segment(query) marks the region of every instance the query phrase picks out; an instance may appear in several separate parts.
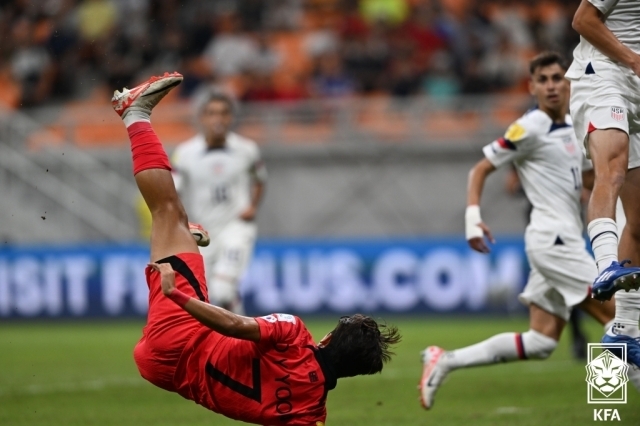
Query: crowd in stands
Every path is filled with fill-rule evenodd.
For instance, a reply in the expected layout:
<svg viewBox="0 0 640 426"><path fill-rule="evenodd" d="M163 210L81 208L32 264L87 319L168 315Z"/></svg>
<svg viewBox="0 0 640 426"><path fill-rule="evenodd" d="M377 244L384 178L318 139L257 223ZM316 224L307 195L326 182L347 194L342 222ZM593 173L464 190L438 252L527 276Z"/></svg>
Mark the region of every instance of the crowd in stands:
<svg viewBox="0 0 640 426"><path fill-rule="evenodd" d="M96 91L131 86L158 72L177 70L186 76L178 94L188 98L202 84L215 83L232 90L238 98L247 101L278 101L380 94L398 97L420 94L436 97L493 92L525 91L528 59L541 49L553 49L569 55L578 40L569 23L579 0L143 0L0 0L0 102L18 109L91 96Z"/></svg>

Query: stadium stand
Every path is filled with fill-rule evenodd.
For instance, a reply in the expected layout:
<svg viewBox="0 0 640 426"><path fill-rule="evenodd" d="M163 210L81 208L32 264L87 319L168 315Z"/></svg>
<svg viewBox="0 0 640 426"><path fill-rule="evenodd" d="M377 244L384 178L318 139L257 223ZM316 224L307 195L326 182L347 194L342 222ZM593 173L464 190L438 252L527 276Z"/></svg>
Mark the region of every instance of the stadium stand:
<svg viewBox="0 0 640 426"><path fill-rule="evenodd" d="M187 98L202 84L215 83L232 89L238 98L247 101L280 101L366 95L406 96L423 94L444 97L460 94L496 92L523 92L526 75L525 62L535 51L548 48L563 50L575 44L569 23L569 14L578 1L466 0L283 0L265 2L256 0L232 0L221 2L202 2L191 0L45 0L38 2L15 0L0 3L0 52L7 60L0 68L0 101L12 108L26 108L44 104L86 101L96 90L131 85L150 73L177 68L187 77L179 95Z"/></svg>

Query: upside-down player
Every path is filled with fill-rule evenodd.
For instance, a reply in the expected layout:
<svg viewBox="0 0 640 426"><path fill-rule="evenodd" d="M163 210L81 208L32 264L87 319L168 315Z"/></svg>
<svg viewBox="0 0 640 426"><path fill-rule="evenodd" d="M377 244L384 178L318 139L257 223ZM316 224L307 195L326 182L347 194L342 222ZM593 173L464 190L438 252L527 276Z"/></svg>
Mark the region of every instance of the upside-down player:
<svg viewBox="0 0 640 426"><path fill-rule="evenodd" d="M151 262L146 271L149 288L149 312L143 336L134 349L134 357L141 375L151 383L170 392L174 392L211 410L237 420L264 425L322 425L325 421L327 392L335 387L338 378L377 373L391 357L390 346L400 341L397 329L378 325L372 318L359 314L341 318L336 328L316 345L302 321L293 315L275 314L258 318L240 316L209 304L202 257L189 229L186 215L175 189L168 158L150 123L151 110L170 90L182 81L181 74L174 73L156 77L130 90L115 92L112 102L114 109L122 118L129 134L136 183L152 214L151 245Z"/></svg>
<svg viewBox="0 0 640 426"><path fill-rule="evenodd" d="M423 405L427 410L433 406L435 393L447 374L456 369L519 360L547 358L555 350L572 308L579 306L606 327L613 318L613 303L601 304L589 296L589 289L596 271L595 262L586 249L582 235L583 225L581 218L582 164L583 158L566 111L569 98L569 83L564 77L566 67L561 55L546 51L533 59L530 65L530 90L537 100L538 107L529 111L509 127L505 136L484 147L485 158L477 163L470 172L467 199L466 222L466 237L471 248L482 253L489 253L484 237L493 242L489 227L481 220L479 204L485 180L496 168L514 163L524 190L533 207L530 223L525 234L525 246L531 270L527 285L518 299L530 307L530 329L523 333L503 333L471 346L447 352L440 347L430 346L423 353L423 375L419 386Z"/></svg>

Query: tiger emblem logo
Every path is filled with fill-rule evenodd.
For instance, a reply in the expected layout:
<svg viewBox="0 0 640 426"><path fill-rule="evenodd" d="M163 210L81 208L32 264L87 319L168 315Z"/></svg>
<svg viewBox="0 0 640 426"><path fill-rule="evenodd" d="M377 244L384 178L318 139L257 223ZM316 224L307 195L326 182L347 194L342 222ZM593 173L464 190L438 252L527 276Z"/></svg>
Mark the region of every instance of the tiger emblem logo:
<svg viewBox="0 0 640 426"><path fill-rule="evenodd" d="M605 350L588 364L586 365L587 375L586 381L591 387L599 392L606 398L610 396L625 385L628 381L628 365L619 358L614 355L610 350Z"/></svg>

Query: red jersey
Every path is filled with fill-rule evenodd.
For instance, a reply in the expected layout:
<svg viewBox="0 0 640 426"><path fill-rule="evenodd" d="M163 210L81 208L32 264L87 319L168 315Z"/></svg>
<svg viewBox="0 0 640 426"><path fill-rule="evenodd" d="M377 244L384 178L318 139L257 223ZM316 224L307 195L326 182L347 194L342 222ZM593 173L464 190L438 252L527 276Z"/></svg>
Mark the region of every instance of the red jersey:
<svg viewBox="0 0 640 426"><path fill-rule="evenodd" d="M197 333L185 349L181 357L173 380L181 395L211 410L237 420L269 426L284 425L322 425L325 421L327 392L336 386L336 378L322 357L309 332L300 318L286 314L274 314L256 319L260 328L260 339L259 343L227 337L206 328Z"/></svg>

